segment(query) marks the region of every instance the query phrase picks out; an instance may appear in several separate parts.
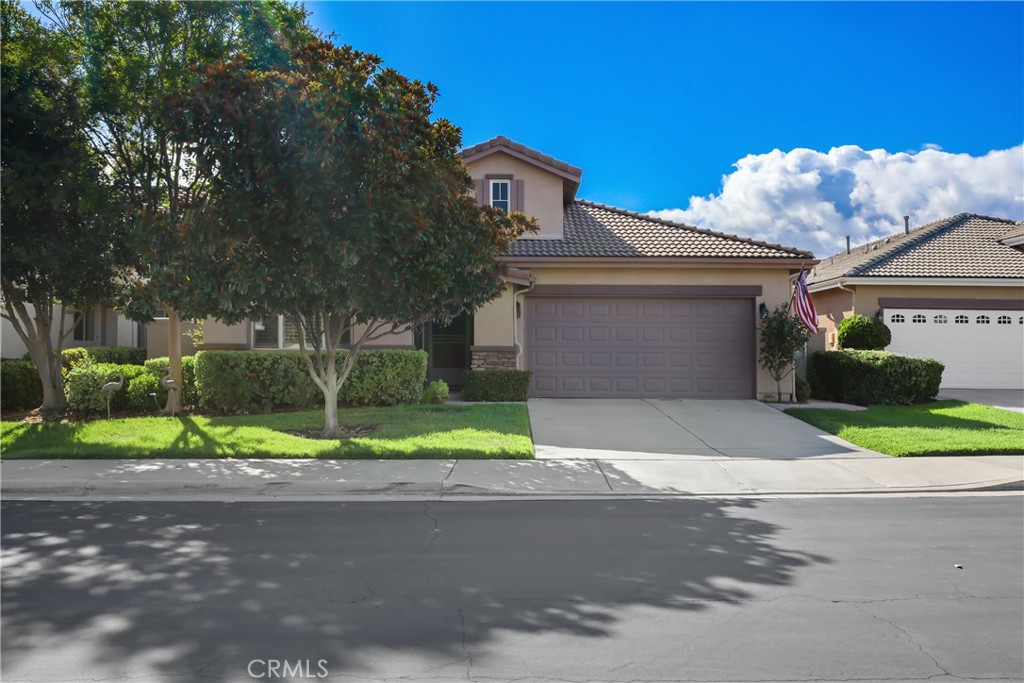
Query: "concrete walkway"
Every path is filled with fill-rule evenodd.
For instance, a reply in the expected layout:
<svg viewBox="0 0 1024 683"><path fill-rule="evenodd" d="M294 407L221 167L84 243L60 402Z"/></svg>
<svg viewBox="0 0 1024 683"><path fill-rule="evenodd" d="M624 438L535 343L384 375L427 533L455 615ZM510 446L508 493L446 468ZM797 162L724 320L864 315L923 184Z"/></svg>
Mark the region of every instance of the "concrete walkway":
<svg viewBox="0 0 1024 683"><path fill-rule="evenodd" d="M861 448L757 401L747 400L530 399L528 406L537 459L665 460L669 461L741 458L788 460L881 457L878 453Z"/></svg>
<svg viewBox="0 0 1024 683"><path fill-rule="evenodd" d="M0 462L3 498L49 500L263 500L344 500L374 498L439 499L486 497L618 497L699 495L732 496L802 494L897 493L1021 488L1024 483L1024 456L907 458L871 457L796 460L716 458L692 459L584 459L519 461L439 460L399 461L317 460L7 460Z"/></svg>

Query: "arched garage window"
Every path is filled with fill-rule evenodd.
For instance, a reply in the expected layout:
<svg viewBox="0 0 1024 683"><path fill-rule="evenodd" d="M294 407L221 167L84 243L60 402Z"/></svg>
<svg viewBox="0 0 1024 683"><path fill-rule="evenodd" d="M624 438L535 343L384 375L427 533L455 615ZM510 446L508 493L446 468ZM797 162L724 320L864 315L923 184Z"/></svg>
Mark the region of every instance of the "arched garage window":
<svg viewBox="0 0 1024 683"><path fill-rule="evenodd" d="M934 317L933 322L937 324L945 324L949 321L945 315L940 314L935 316Z"/></svg>
<svg viewBox="0 0 1024 683"><path fill-rule="evenodd" d="M1012 320L1010 316L1006 315L1000 315L997 320L997 324L1004 325L1012 324Z"/></svg>
<svg viewBox="0 0 1024 683"><path fill-rule="evenodd" d="M969 318L965 315L957 315L953 321L957 324L965 324L969 323Z"/></svg>
<svg viewBox="0 0 1024 683"><path fill-rule="evenodd" d="M912 318L912 323L926 323L927 319L925 315L921 314L915 314Z"/></svg>
<svg viewBox="0 0 1024 683"><path fill-rule="evenodd" d="M901 314L893 314L890 320L891 323L904 323L906 318Z"/></svg>
<svg viewBox="0 0 1024 683"><path fill-rule="evenodd" d="M979 324L988 324L990 323L990 319L988 316L984 315L979 315L976 319L976 323Z"/></svg>

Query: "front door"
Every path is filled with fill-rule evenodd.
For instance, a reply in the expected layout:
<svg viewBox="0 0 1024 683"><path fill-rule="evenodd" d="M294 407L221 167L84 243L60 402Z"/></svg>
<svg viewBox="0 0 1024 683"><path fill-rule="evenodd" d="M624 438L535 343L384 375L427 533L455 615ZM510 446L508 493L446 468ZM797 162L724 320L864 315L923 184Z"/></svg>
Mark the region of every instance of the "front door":
<svg viewBox="0 0 1024 683"><path fill-rule="evenodd" d="M457 317L447 326L434 322L430 323L425 329L425 346L429 353L428 380L443 380L450 386L462 386L464 373L470 366L470 347L473 342L473 316L464 314Z"/></svg>

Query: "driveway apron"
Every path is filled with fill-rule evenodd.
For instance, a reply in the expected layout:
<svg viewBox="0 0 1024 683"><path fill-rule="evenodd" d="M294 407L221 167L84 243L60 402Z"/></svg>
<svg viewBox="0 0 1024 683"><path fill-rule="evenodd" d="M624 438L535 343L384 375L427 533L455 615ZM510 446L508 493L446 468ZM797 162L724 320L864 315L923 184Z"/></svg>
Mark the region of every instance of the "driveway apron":
<svg viewBox="0 0 1024 683"><path fill-rule="evenodd" d="M640 399L530 399L528 406L537 458L562 459L582 458L608 460L653 460L757 458L767 459L878 457L877 453L862 449L754 400Z"/></svg>

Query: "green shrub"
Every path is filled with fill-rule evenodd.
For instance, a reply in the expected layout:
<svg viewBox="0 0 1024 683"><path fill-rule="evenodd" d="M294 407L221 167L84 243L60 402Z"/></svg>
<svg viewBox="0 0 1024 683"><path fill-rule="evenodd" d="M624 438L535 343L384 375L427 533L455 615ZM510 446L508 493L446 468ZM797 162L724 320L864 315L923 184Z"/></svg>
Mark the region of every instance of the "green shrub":
<svg viewBox="0 0 1024 683"><path fill-rule="evenodd" d="M853 316L843 319L840 323L837 330L837 339L840 349L883 350L891 341L891 331L884 323L873 318L860 314L854 314Z"/></svg>
<svg viewBox="0 0 1024 683"><path fill-rule="evenodd" d="M126 379L126 385L124 392L129 410L140 412L158 412L166 405L167 393L160 383L158 377L148 370L129 380Z"/></svg>
<svg viewBox="0 0 1024 683"><path fill-rule="evenodd" d="M198 400L195 378L195 356L183 356L182 361L182 405L198 405ZM169 357L158 357L144 361L144 367L159 380L167 375L169 371ZM161 405L165 405L166 393L162 386L159 387Z"/></svg>
<svg viewBox="0 0 1024 683"><path fill-rule="evenodd" d="M822 397L830 400L860 405L883 404L910 404L928 400L937 396L944 366L941 362L931 359L921 359L880 351L852 350L815 352L810 359L822 391Z"/></svg>
<svg viewBox="0 0 1024 683"><path fill-rule="evenodd" d="M528 388L532 375L531 371L492 369L467 371L463 391L463 398L468 401L526 401L528 397Z"/></svg>
<svg viewBox="0 0 1024 683"><path fill-rule="evenodd" d="M811 395L811 387L807 379L798 373L795 376L795 397L797 403L806 403L809 399Z"/></svg>
<svg viewBox="0 0 1024 683"><path fill-rule="evenodd" d="M282 408L311 409L322 405L322 394L309 376L298 352L250 351L201 351L195 355L195 387L199 405L208 410L233 413L266 412ZM417 403L420 399L426 373L427 359L424 351L382 349L360 351L354 367L339 392L339 403L349 405L389 405ZM339 364L348 351L338 351Z"/></svg>
<svg viewBox="0 0 1024 683"><path fill-rule="evenodd" d="M66 383L67 402L70 408L84 415L95 414L106 414L106 396L101 391L101 387L108 382L116 381L118 373L124 378L124 384L121 389L111 395L111 411L140 410L149 410L151 405L151 397L148 404L138 396L139 390L132 394L128 391L133 381L142 376L150 376L149 372L143 365L100 363L89 359L75 365L67 374Z"/></svg>
<svg viewBox="0 0 1024 683"><path fill-rule="evenodd" d="M82 347L67 348L62 350L62 366L65 374L74 366L90 358L88 351Z"/></svg>
<svg viewBox="0 0 1024 683"><path fill-rule="evenodd" d="M0 363L0 408L4 411L30 410L41 406L43 398L42 385L35 365L31 360L15 359L3 359Z"/></svg>
<svg viewBox="0 0 1024 683"><path fill-rule="evenodd" d="M423 392L421 403L442 403L448 399L450 394L448 384L443 380L437 380L427 384Z"/></svg>

